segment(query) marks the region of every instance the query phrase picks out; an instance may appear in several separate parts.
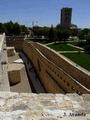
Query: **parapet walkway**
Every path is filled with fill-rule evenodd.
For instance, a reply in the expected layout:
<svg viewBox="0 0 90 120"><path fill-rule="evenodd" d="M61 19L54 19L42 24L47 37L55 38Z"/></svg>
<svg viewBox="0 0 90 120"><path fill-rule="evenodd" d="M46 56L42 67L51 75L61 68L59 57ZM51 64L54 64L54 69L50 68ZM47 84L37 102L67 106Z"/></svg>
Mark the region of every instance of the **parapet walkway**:
<svg viewBox="0 0 90 120"><path fill-rule="evenodd" d="M80 96L76 94L65 94L67 95L59 94L38 94L20 93L4 92L0 92L0 120L90 120L90 95L88 94Z"/></svg>
<svg viewBox="0 0 90 120"><path fill-rule="evenodd" d="M83 48L70 44L67 45L74 47L75 48L77 48L81 50L85 50Z"/></svg>
<svg viewBox="0 0 90 120"><path fill-rule="evenodd" d="M8 63L7 56L7 52L5 40L5 34L1 34L3 35L0 35L0 91L10 91L9 81L8 80L7 67L7 61Z"/></svg>
<svg viewBox="0 0 90 120"><path fill-rule="evenodd" d="M78 53L79 54L81 52L85 52L83 51L56 51L59 53Z"/></svg>

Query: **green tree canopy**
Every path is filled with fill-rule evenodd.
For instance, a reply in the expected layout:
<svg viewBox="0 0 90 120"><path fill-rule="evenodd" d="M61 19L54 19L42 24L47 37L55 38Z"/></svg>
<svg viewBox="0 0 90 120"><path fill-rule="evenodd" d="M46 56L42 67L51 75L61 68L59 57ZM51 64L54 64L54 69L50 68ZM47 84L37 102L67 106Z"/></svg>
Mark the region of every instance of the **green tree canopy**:
<svg viewBox="0 0 90 120"><path fill-rule="evenodd" d="M14 24L11 20L10 22L4 23L0 23L0 33L6 32L4 33L7 33L5 34L9 36L16 35L22 35L23 32L24 34L28 33L28 30L26 26L18 24L17 22L15 23Z"/></svg>

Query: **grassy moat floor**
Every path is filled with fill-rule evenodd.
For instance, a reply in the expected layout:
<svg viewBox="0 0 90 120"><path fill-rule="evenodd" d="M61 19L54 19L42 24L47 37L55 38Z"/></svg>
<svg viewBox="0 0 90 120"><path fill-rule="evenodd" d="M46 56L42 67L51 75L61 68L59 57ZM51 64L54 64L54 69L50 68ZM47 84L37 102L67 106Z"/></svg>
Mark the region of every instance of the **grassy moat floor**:
<svg viewBox="0 0 90 120"><path fill-rule="evenodd" d="M81 49L75 48L66 44L54 43L55 44L46 45L49 47L55 50L56 51L79 51Z"/></svg>
<svg viewBox="0 0 90 120"><path fill-rule="evenodd" d="M70 46L67 44L53 43L55 44L46 45L49 47L52 49L53 49L58 52L61 51L67 51L66 53L60 53L63 55L68 58L72 61L76 63L78 65L79 65L84 68L90 71L90 54L88 54L84 52L80 52L81 50L77 48ZM72 51L71 53L67 52L69 51ZM76 53L74 51L78 51Z"/></svg>
<svg viewBox="0 0 90 120"><path fill-rule="evenodd" d="M90 54L82 53L63 53L64 57L65 56L77 64L90 71Z"/></svg>

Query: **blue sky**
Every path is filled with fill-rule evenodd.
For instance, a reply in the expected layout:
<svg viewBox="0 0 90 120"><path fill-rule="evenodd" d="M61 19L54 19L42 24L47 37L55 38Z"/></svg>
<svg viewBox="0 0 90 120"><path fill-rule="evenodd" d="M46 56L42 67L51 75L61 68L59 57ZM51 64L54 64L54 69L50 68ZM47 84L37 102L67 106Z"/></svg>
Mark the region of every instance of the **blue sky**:
<svg viewBox="0 0 90 120"><path fill-rule="evenodd" d="M32 21L34 21L34 24L49 26L52 24L55 25L59 23L60 23L60 9L63 7L71 7L73 8L72 23L78 25L78 27L82 27L82 28L86 27L90 28L90 0L0 0L0 22L6 22L11 20L15 22L17 21L18 22L21 24L24 24L28 26L32 26ZM35 22L38 21L38 23Z"/></svg>

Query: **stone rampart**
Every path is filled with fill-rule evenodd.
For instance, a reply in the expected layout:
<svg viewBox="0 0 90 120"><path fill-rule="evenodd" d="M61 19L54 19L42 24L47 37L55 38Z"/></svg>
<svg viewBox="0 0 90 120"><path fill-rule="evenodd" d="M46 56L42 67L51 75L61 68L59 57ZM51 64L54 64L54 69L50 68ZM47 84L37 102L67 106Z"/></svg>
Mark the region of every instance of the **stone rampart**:
<svg viewBox="0 0 90 120"><path fill-rule="evenodd" d="M22 49L24 38L25 37L16 36L18 37L12 37L8 36L6 37L7 41L6 42L7 46L10 46L8 47L13 46L18 50L22 50L23 48Z"/></svg>
<svg viewBox="0 0 90 120"><path fill-rule="evenodd" d="M7 61L7 52L5 38L5 34L1 34L3 35L0 35L0 91L10 91L9 83L8 79L7 68L8 59Z"/></svg>
<svg viewBox="0 0 90 120"><path fill-rule="evenodd" d="M37 49L38 48L41 52L42 53L51 61L54 62L57 66L61 68L65 71L75 79L79 82L85 86L89 89L90 89L90 72L86 71L88 72L83 72L85 71L81 69L77 66L75 66L70 62L65 59L66 58L61 55L57 53L53 50L52 50L45 46L38 43L33 43L34 47L35 45Z"/></svg>
<svg viewBox="0 0 90 120"><path fill-rule="evenodd" d="M59 67L53 62L46 58L37 48L38 47L33 46L33 44L32 43L24 42L23 45L23 49L24 53L28 56L34 65L35 68L39 76L41 81L45 88L46 88L47 92L58 93L65 93L69 92L67 93L75 92L79 94L86 93L90 92L87 90L89 89L87 89L74 79L69 75L64 70Z"/></svg>
<svg viewBox="0 0 90 120"><path fill-rule="evenodd" d="M89 83L88 77L90 76L86 75L84 76L81 71L75 68L66 61L61 57L47 48L42 46L39 44L31 42L30 43L26 41L25 41L20 40L15 42L20 44L19 45L15 44L14 44L17 49L21 49L27 56L32 62L36 70L41 82L45 88L47 92L52 93L73 93L75 92L79 94L86 93L90 93L90 90L86 88L88 85L86 87L86 84ZM83 82L84 81L86 80L88 82L86 83L85 81L85 87L79 83L84 83L82 82L81 81L81 77ZM77 74L77 79L74 79L74 74ZM88 79L84 79L85 78L86 78ZM71 67L71 71L70 69Z"/></svg>

